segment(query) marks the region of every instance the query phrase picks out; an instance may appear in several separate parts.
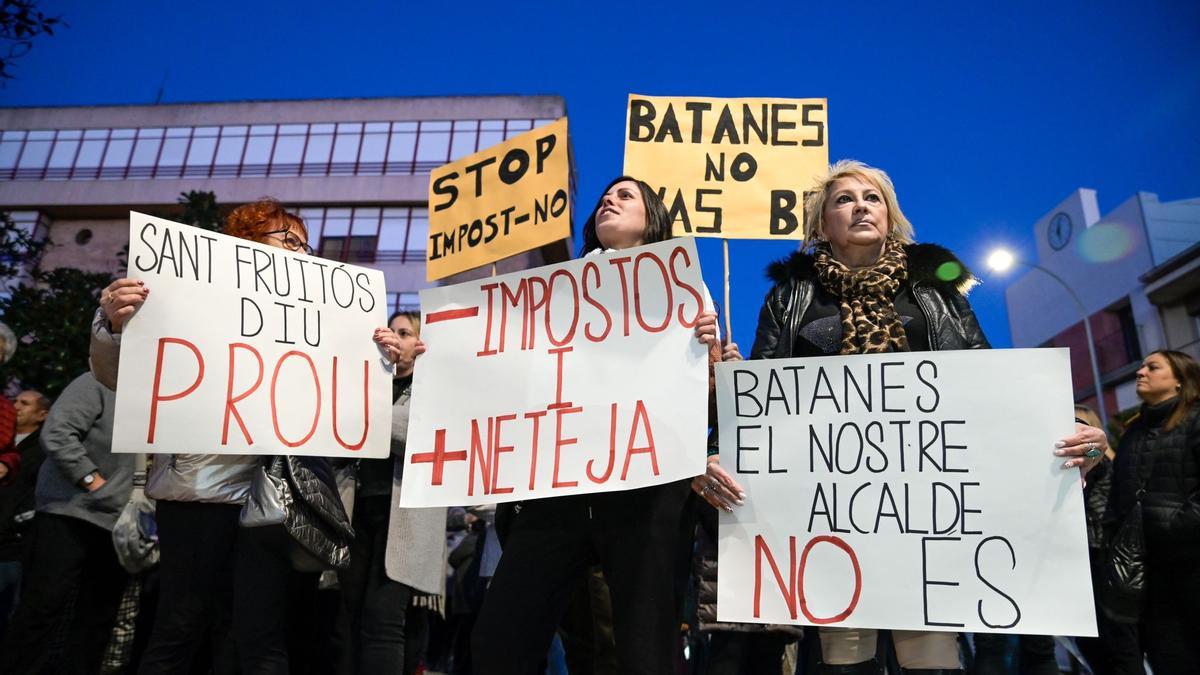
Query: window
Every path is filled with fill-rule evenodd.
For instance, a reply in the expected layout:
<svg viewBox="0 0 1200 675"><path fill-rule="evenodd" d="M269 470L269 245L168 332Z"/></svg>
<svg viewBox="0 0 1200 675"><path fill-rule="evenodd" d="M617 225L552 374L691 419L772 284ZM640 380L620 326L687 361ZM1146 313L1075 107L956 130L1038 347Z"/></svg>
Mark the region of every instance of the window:
<svg viewBox="0 0 1200 675"><path fill-rule="evenodd" d="M388 150L388 158L385 173L392 174L409 174L413 173L418 127L417 123L407 122L402 123L398 122L392 125L392 132Z"/></svg>
<svg viewBox="0 0 1200 675"><path fill-rule="evenodd" d="M218 142L219 128L215 127L204 127L195 129L189 148L184 172L184 176L191 177L206 177L210 175Z"/></svg>
<svg viewBox="0 0 1200 675"><path fill-rule="evenodd" d="M308 125L281 125L271 162L271 176L299 176L302 162Z"/></svg>
<svg viewBox="0 0 1200 675"><path fill-rule="evenodd" d="M427 251L428 229L428 210L424 208L413 208L411 221L405 249L407 260L423 260Z"/></svg>
<svg viewBox="0 0 1200 675"><path fill-rule="evenodd" d="M478 123L474 121L460 121L454 123L449 159L453 161L469 155L477 151L476 144L478 137Z"/></svg>
<svg viewBox="0 0 1200 675"><path fill-rule="evenodd" d="M362 124L338 124L329 171L329 175L354 175L356 171L362 132Z"/></svg>
<svg viewBox="0 0 1200 675"><path fill-rule="evenodd" d="M139 131L132 155L128 174L130 177L145 178L151 176L162 147L163 129L143 129Z"/></svg>
<svg viewBox="0 0 1200 675"><path fill-rule="evenodd" d="M192 177L387 175L420 174L553 120L521 120L389 121L244 125L66 130L0 130L0 180L47 180L144 179Z"/></svg>
<svg viewBox="0 0 1200 675"><path fill-rule="evenodd" d="M399 292L388 292L389 312L406 311L420 311L419 297L419 293L415 291L403 291Z"/></svg>
<svg viewBox="0 0 1200 675"><path fill-rule="evenodd" d="M322 239L319 255L332 260L355 263L367 263L374 262L376 258L376 246L377 238L373 235L371 236L328 237Z"/></svg>
<svg viewBox="0 0 1200 675"><path fill-rule="evenodd" d="M385 123L366 124L359 155L358 168L358 175L379 175L383 173L385 159L388 148L388 138L389 124Z"/></svg>
<svg viewBox="0 0 1200 675"><path fill-rule="evenodd" d="M213 176L224 177L236 176L240 167L245 150L248 127L244 126L227 126L222 128L215 156L213 172Z"/></svg>
<svg viewBox="0 0 1200 675"><path fill-rule="evenodd" d="M53 144L55 135L55 131L33 131L28 134L23 152L21 154L17 168L18 176L23 175L33 178L40 178L48 160Z"/></svg>
<svg viewBox="0 0 1200 675"><path fill-rule="evenodd" d="M420 125L419 138L416 156L417 172L427 172L447 162L449 154L450 128L451 122L427 122Z"/></svg>
<svg viewBox="0 0 1200 675"><path fill-rule="evenodd" d="M46 173L47 179L63 179L67 178L79 152L82 135L82 130L64 130L58 132L57 139L48 162Z"/></svg>
<svg viewBox="0 0 1200 675"><path fill-rule="evenodd" d="M84 132L83 139L80 149L75 161L71 178L77 177L94 179L99 177L99 169L108 141L109 130L88 130Z"/></svg>
<svg viewBox="0 0 1200 675"><path fill-rule="evenodd" d="M163 143L158 162L153 177L179 178L182 173L182 168L191 140L191 128L168 128L165 133L165 139Z"/></svg>
<svg viewBox="0 0 1200 675"><path fill-rule="evenodd" d="M240 176L266 176L275 144L275 125L256 125L251 127L241 164Z"/></svg>

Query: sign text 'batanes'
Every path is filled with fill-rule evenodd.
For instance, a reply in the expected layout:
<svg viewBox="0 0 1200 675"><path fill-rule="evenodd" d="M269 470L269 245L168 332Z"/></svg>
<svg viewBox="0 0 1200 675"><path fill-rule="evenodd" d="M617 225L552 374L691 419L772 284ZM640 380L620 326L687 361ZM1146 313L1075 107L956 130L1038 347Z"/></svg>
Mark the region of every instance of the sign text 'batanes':
<svg viewBox="0 0 1200 675"><path fill-rule="evenodd" d="M571 231L569 138L567 117L433 170L430 179L429 206L429 236L427 246L427 279L432 281L487 264L568 237Z"/></svg>
<svg viewBox="0 0 1200 675"><path fill-rule="evenodd" d="M386 295L382 273L236 238L142 214L130 212L129 278L141 279L152 292L122 332L113 439L114 452L228 454L285 454L382 458L390 452L392 366L372 339L374 329L386 324Z"/></svg>
<svg viewBox="0 0 1200 675"><path fill-rule="evenodd" d="M429 347L416 363L400 505L411 507L514 501L548 496L613 491L656 485L703 473L708 412L707 349L693 337L696 321L709 304L693 239L679 239L421 292L422 338Z"/></svg>
<svg viewBox="0 0 1200 675"><path fill-rule="evenodd" d="M1068 352L1064 348L904 353L755 361L717 365L721 465L745 488L746 504L720 516L718 611L720 621L920 630L1059 635L1096 635L1080 475L1052 453L1055 442L1074 433L1072 389Z"/></svg>
<svg viewBox="0 0 1200 675"><path fill-rule="evenodd" d="M784 99L669 97L630 95L627 116L624 173L643 180L657 188L673 220L675 234L725 238L800 239L804 237L804 192L828 165L828 135L826 99Z"/></svg>

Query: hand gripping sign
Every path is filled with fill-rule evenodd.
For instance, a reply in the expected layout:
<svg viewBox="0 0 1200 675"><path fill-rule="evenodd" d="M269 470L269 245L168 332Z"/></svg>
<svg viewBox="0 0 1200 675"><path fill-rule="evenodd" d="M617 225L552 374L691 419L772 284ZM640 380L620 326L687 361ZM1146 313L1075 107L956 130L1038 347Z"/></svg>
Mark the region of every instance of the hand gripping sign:
<svg viewBox="0 0 1200 675"><path fill-rule="evenodd" d="M707 350L693 335L695 321L708 304L693 240L684 238L452 286L421 290L422 336L429 348L416 365L401 500L406 507L513 501L540 497L633 489L691 477L704 472L708 389Z"/></svg>
<svg viewBox="0 0 1200 675"><path fill-rule="evenodd" d="M426 266L428 280L432 281L474 268L568 237L571 231L569 139L567 117L533 130L434 170L430 178L429 211L430 224Z"/></svg>
<svg viewBox="0 0 1200 675"><path fill-rule="evenodd" d="M121 332L121 352L113 437L113 451L146 453L279 454L361 457L385 457L390 451L392 366L371 339L373 329L386 323L384 278L379 271L342 264L131 212L130 219L129 277L144 280L153 292Z"/></svg>
<svg viewBox="0 0 1200 675"><path fill-rule="evenodd" d="M746 490L746 505L720 517L718 613L720 621L1025 634L1096 635L1079 473L1061 470L1062 460L1052 454L1053 444L1074 432L1068 351L1063 348L909 353L757 361L717 365L721 463Z"/></svg>
<svg viewBox="0 0 1200 675"><path fill-rule="evenodd" d="M626 174L651 180L667 205L677 234L727 238L802 239L804 235L804 192L829 164L826 99L787 99L660 97L629 95L624 166Z"/></svg>

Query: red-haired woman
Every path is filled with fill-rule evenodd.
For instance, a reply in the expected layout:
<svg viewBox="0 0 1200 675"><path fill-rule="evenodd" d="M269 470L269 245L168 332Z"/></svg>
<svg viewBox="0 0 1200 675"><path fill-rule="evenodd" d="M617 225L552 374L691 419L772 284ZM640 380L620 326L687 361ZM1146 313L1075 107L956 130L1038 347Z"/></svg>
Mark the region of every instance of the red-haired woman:
<svg viewBox="0 0 1200 675"><path fill-rule="evenodd" d="M212 646L213 672L288 673L285 627L290 560L255 528L240 528L239 519L259 457L203 454L204 447L186 447L178 454L157 456L145 493L156 500L160 555L160 592L152 638L140 663L139 674L190 673L198 648L206 643ZM102 383L115 390L120 334L126 322L147 299L151 290L141 281L124 278L105 288L93 328L91 354L93 371ZM273 247L311 254L305 223L273 199L264 199L234 209L225 220L226 234ZM376 329L373 340L394 360L399 339L389 329ZM324 461L313 461L318 470Z"/></svg>

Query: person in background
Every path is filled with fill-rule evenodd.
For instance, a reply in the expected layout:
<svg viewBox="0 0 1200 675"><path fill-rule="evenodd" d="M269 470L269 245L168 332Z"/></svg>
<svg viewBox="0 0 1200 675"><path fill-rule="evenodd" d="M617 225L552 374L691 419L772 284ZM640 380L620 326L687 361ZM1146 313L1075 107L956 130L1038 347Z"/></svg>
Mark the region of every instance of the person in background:
<svg viewBox="0 0 1200 675"><path fill-rule="evenodd" d="M1136 624L1125 624L1112 621L1102 610L1100 604L1104 566L1105 539L1103 521L1111 491L1113 474L1112 467L1117 454L1111 445L1097 464L1087 475L1084 489L1085 513L1088 531L1089 554L1098 632L1098 637L1076 637L1076 644L1094 675L1144 675L1145 668ZM1087 405L1075 405L1076 421L1097 428L1104 428L1097 414Z"/></svg>
<svg viewBox="0 0 1200 675"><path fill-rule="evenodd" d="M396 337L396 374L393 399L391 456L381 459L360 459L358 465L353 513L354 538L349 567L338 575L350 633L343 669L346 674L401 673L411 675L417 671L427 638L427 609L443 613L446 555L446 508L399 509L413 376L417 357L426 350L420 339L420 314L416 312L396 312L389 320L389 327Z"/></svg>
<svg viewBox="0 0 1200 675"><path fill-rule="evenodd" d="M14 442L16 418L16 410L12 402L6 396L0 396L0 486L4 483L8 474L15 474L20 465L20 454L16 452ZM14 355L18 345L18 340L12 330L5 324L0 321L0 366L11 360Z"/></svg>
<svg viewBox="0 0 1200 675"><path fill-rule="evenodd" d="M15 416L15 450L20 457L20 470L14 474L6 473L4 480L0 480L0 640L5 633L18 590L22 571L22 562L26 554L28 535L33 520L36 481L44 456L40 443L40 430L49 412L51 400L39 392L27 390L20 393L14 402Z"/></svg>
<svg viewBox="0 0 1200 675"><path fill-rule="evenodd" d="M98 672L127 576L118 561L112 542L112 529L132 490L134 455L112 453L111 444L115 395L87 372L70 383L52 407L40 436L47 458L40 469L36 489L36 515L30 537L28 559L21 596L0 653L0 673L38 675L51 659L61 657L66 672L85 674ZM56 619L67 610L74 588L79 587L63 655L50 653Z"/></svg>
<svg viewBox="0 0 1200 675"><path fill-rule="evenodd" d="M932 350L985 349L990 347L965 296L977 280L951 252L934 244L915 244L913 227L901 211L891 179L883 171L849 159L833 164L811 189L805 202L805 249L769 267L768 274L775 284L764 299L751 358L782 358ZM957 633L895 630L892 635L898 662L904 673L952 673L961 671ZM827 627L819 629L823 661L817 672L872 675L883 671L876 658L877 630ZM693 480L693 489L715 507L729 509L744 502L745 491L720 465L719 453L710 456L707 474ZM1103 431L1078 424L1077 433L1057 443L1055 453L1068 458L1063 468L1085 468L1085 454L1108 446Z"/></svg>
<svg viewBox="0 0 1200 675"><path fill-rule="evenodd" d="M1113 465L1112 487L1105 516L1106 534L1113 535L1135 504L1141 502L1145 543L1145 602L1140 624L1142 646L1155 675L1176 675L1200 673L1200 366L1192 356L1176 350L1156 350L1146 357L1136 375L1136 393L1143 402L1139 414L1131 421L1122 438Z"/></svg>

